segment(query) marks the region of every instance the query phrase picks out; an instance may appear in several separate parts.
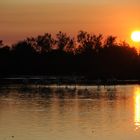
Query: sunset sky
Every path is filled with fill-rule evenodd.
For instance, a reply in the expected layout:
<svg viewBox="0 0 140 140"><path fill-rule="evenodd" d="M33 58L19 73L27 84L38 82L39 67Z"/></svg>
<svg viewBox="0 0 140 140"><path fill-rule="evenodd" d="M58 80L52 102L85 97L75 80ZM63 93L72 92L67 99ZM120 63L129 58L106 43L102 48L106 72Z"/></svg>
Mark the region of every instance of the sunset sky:
<svg viewBox="0 0 140 140"><path fill-rule="evenodd" d="M125 40L130 43L131 43L130 35L133 30L140 30L140 0L23 0L0 0L0 37L4 42L6 44L10 44L22 39L26 37L35 36L39 34L43 34L45 32L49 32L53 34L61 30L70 34L74 35L80 30L85 30L91 33L95 33L96 34L101 33L105 35L112 35L117 36L119 40Z"/></svg>

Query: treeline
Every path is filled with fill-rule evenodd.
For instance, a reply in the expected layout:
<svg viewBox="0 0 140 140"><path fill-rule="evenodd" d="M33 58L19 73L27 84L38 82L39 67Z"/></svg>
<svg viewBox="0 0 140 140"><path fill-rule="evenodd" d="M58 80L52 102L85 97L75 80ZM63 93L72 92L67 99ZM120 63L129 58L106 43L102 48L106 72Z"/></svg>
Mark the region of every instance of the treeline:
<svg viewBox="0 0 140 140"><path fill-rule="evenodd" d="M76 38L70 36L65 33L61 32L57 33L55 37L48 33L34 37L29 37L24 40L10 46L3 45L3 41L0 41L0 76L27 75L56 75L63 76L67 75L78 76L85 76L89 78L96 79L106 79L110 78L121 79L140 79L140 57L135 48L130 46L125 42L117 43L116 38L117 37L111 36L106 37L104 40L103 35L99 34L98 35L92 34L83 31L79 31Z"/></svg>

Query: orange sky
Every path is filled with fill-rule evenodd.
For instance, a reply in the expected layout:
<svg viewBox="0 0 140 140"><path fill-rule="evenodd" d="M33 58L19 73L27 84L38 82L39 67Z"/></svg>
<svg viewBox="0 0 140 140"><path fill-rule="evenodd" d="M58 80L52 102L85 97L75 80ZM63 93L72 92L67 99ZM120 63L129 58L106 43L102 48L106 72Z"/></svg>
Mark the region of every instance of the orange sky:
<svg viewBox="0 0 140 140"><path fill-rule="evenodd" d="M80 30L85 30L91 33L101 33L105 35L113 35L117 36L119 40L125 40L130 43L130 35L132 30L140 29L140 17L139 10L140 0L134 0L119 0L96 0L98 1L90 0L77 0L75 3L75 0L34 0L26 0L19 2L19 0L10 0L13 2L9 2L9 0L0 1L0 39L4 40L5 43L10 44L29 36L34 36L39 34L43 34L45 32L56 33L60 30L67 32L71 34L76 34Z"/></svg>

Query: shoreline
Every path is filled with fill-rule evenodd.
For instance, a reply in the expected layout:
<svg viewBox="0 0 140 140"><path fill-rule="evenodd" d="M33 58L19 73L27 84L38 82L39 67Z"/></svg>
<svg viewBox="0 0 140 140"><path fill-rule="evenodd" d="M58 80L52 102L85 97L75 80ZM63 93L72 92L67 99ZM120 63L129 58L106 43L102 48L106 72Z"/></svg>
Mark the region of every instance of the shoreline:
<svg viewBox="0 0 140 140"><path fill-rule="evenodd" d="M9 84L35 84L50 85L54 84L59 85L90 85L123 85L136 84L140 84L140 80L134 79L127 80L109 79L89 79L83 76L16 76L14 77L1 77L0 80L0 85Z"/></svg>

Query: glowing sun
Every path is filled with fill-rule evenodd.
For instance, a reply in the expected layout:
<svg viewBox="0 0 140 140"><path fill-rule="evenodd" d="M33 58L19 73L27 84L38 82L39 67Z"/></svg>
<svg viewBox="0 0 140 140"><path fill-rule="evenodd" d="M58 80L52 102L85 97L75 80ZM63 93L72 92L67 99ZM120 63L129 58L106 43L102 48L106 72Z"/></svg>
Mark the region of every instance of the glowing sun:
<svg viewBox="0 0 140 140"><path fill-rule="evenodd" d="M131 38L134 42L140 42L140 31L134 31L133 33L132 31Z"/></svg>

